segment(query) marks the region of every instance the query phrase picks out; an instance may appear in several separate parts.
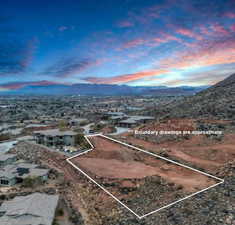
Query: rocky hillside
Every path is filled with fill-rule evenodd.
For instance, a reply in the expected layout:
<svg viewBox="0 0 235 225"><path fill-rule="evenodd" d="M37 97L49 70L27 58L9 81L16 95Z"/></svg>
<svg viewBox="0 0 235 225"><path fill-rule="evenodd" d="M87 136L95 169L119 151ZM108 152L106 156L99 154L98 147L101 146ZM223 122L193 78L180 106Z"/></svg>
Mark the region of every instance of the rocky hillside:
<svg viewBox="0 0 235 225"><path fill-rule="evenodd" d="M235 73L224 80L209 88L203 91L202 91L195 95L190 97L186 97L180 101L176 101L156 110L156 114L158 117L179 118L205 118L228 119L235 119Z"/></svg>

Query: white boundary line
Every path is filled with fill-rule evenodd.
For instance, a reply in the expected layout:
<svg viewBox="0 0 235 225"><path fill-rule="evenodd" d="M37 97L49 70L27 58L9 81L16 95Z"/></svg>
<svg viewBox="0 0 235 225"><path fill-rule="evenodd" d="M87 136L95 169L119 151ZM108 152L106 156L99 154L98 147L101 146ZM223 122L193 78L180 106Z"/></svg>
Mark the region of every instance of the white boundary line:
<svg viewBox="0 0 235 225"><path fill-rule="evenodd" d="M139 219L141 219L152 214L169 207L174 205L180 202L212 188L223 183L224 183L224 179L222 179L212 175L193 168L182 164L177 162L161 156L150 152L128 144L114 139L109 137L102 134L93 134L91 135L86 135L84 136L88 143L90 144L91 148L81 153L75 155L66 159L67 162L72 166L79 171L88 178L99 187L123 206L127 209ZM150 212L141 216L136 213L126 205L123 203L111 193L92 178L73 163L70 160L74 158L87 153L93 150L94 148L93 144L90 141L88 137L93 137L96 136L100 136L105 138L123 145L137 150L164 160L183 167L197 172L209 177L211 177L215 179L221 181L217 183L199 191L189 195L183 198L173 202L156 210Z"/></svg>

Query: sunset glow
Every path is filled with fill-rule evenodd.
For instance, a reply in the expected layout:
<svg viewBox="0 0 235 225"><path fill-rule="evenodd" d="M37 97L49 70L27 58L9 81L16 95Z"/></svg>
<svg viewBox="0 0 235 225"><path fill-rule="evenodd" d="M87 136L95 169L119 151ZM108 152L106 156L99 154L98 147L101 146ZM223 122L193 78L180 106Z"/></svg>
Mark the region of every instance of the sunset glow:
<svg viewBox="0 0 235 225"><path fill-rule="evenodd" d="M98 2L93 0L83 1L59 1L60 7L58 7L52 2L34 2L24 0L15 1L14 5L7 2L1 3L0 32L1 30L0 47L1 60L0 65L0 91L13 90L29 85L71 84L78 83L116 84L156 86L163 85L173 86L188 85L196 86L201 85L209 85L223 79L235 71L235 2L231 0L201 1L174 0L148 1L110 1L106 0Z"/></svg>

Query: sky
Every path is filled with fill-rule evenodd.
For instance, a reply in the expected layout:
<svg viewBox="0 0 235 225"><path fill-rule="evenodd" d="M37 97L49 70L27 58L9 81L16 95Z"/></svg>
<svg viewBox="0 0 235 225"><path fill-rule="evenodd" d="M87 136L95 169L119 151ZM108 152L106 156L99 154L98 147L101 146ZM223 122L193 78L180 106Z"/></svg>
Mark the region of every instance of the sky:
<svg viewBox="0 0 235 225"><path fill-rule="evenodd" d="M190 86L211 85L223 79L235 71L235 0L98 0L44 0L38 1L16 0L0 1L0 91L16 90L26 86L60 84L71 85L77 83L115 84L137 86Z"/></svg>

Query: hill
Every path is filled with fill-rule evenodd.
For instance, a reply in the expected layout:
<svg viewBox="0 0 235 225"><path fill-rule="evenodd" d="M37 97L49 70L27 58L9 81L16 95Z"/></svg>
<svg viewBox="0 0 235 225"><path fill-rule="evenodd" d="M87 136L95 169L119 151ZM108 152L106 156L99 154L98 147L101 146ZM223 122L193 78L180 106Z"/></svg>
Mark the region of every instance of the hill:
<svg viewBox="0 0 235 225"><path fill-rule="evenodd" d="M155 110L157 116L165 118L204 118L227 119L235 119L235 74L233 74L222 81L207 89L200 92L193 96L187 97L169 104L168 105Z"/></svg>

